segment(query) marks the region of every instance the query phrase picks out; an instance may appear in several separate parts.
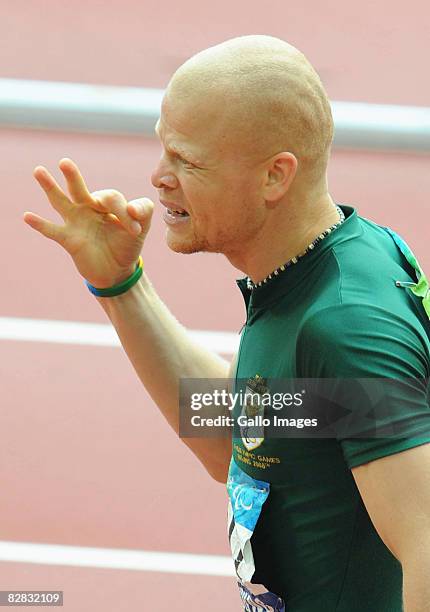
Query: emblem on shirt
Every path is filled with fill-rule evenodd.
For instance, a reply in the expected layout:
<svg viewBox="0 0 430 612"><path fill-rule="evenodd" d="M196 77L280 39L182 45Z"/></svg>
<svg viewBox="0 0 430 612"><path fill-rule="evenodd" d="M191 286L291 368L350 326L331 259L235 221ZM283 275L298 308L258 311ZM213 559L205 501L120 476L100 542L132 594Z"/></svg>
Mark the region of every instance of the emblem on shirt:
<svg viewBox="0 0 430 612"><path fill-rule="evenodd" d="M264 419L265 407L263 401L263 397L268 391L266 379L257 374L247 380L245 390L240 418L240 430L242 442L248 451L258 448L264 442Z"/></svg>

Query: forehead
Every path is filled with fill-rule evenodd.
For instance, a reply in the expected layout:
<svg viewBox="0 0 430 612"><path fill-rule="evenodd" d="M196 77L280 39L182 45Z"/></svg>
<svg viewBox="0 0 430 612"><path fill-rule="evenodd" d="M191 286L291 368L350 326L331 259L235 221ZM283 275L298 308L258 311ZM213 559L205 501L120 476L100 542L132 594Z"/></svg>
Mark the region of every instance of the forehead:
<svg viewBox="0 0 430 612"><path fill-rule="evenodd" d="M206 120L207 116L211 113L210 104L203 98L206 96L196 96L189 92L175 89L168 89L163 99L161 107L160 119L161 127L169 130L185 137L197 140L208 131L209 127Z"/></svg>
<svg viewBox="0 0 430 612"><path fill-rule="evenodd" d="M218 143L220 131L217 127L216 117L211 117L212 113L208 104L202 99L194 100L189 96L175 96L166 93L162 103L160 117L155 127L156 132L166 149L184 156L192 157L195 162L202 161L209 162L216 159L219 147Z"/></svg>
<svg viewBox="0 0 430 612"><path fill-rule="evenodd" d="M181 85L168 88L162 102L160 118L157 124L157 132L165 147L180 149L200 158L205 162L216 164L226 160L244 157L249 144L245 135L249 130L244 130L243 122L235 111L234 101L225 95L220 95L215 91L206 91L201 87L199 91L187 89ZM253 143L252 149L256 148Z"/></svg>

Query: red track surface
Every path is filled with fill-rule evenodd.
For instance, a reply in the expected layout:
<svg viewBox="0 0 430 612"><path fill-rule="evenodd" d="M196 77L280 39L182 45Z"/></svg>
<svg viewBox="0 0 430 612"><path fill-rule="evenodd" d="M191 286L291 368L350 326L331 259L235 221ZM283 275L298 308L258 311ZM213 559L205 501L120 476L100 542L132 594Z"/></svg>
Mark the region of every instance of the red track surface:
<svg viewBox="0 0 430 612"><path fill-rule="evenodd" d="M82 347L4 341L0 345L1 422L0 481L2 490L0 540L4 540L216 554L227 554L225 490L210 479L192 455L174 436L142 388L121 349ZM331 98L372 102L430 105L430 86L427 78L428 4L415 0L407 5L369 2L345 6L344 2L254 5L244 2L211 4L191 1L163 4L152 2L20 2L0 4L2 30L1 77L163 87L172 71L192 52L232 36L259 32L283 37L300 47L315 64L326 84ZM1 316L105 322L104 315L62 251L27 228L19 218L25 209L56 218L32 176L32 168L41 163L62 179L56 163L67 155L78 163L91 190L113 187L124 192L129 199L145 195L156 198L148 177L160 151L156 141L136 138L4 130L0 142L3 230L0 244L2 293ZM102 611L239 610L240 606L233 579L140 572L0 563L0 589L63 589L66 609L71 612ZM426 269L430 271L428 205L430 181L427 156L334 152L330 170L331 193L337 201L355 205L360 213L398 230L410 244ZM233 281L240 274L221 258L213 255L178 256L166 250L163 227L158 209L144 252L146 269L164 300L183 323L194 329L239 330L244 318L242 299Z"/></svg>

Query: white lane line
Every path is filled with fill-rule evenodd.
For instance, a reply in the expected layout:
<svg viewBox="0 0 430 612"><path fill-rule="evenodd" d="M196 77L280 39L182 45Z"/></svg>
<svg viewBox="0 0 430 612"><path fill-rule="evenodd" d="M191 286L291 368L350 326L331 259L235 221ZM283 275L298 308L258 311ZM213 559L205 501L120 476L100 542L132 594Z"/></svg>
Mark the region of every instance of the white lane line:
<svg viewBox="0 0 430 612"><path fill-rule="evenodd" d="M0 561L38 564L96 568L102 568L159 572L230 577L234 575L233 562L230 557L225 556L146 551L141 550L100 548L28 543L22 542L0 541Z"/></svg>
<svg viewBox="0 0 430 612"><path fill-rule="evenodd" d="M111 325L93 323L7 317L0 317L0 340L8 340L32 342L42 342L79 345L108 346L113 347L120 346L120 342L114 329ZM191 337L208 349L223 354L232 354L237 350L239 343L239 334L231 332L195 330L189 330Z"/></svg>

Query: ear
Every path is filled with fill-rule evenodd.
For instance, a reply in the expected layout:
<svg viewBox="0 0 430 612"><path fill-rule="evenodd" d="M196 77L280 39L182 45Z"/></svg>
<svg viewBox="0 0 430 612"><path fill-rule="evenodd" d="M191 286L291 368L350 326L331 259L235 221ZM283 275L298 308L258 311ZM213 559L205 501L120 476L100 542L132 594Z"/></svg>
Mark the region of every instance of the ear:
<svg viewBox="0 0 430 612"><path fill-rule="evenodd" d="M273 156L266 164L266 178L263 187L263 196L266 201L275 205L286 194L296 175L298 165L298 161L294 154L289 152L282 152Z"/></svg>

